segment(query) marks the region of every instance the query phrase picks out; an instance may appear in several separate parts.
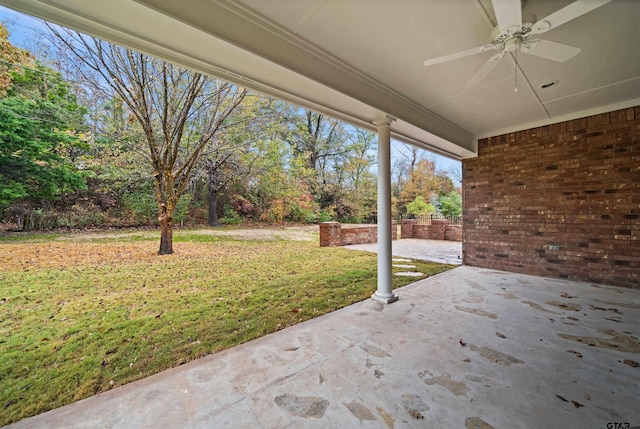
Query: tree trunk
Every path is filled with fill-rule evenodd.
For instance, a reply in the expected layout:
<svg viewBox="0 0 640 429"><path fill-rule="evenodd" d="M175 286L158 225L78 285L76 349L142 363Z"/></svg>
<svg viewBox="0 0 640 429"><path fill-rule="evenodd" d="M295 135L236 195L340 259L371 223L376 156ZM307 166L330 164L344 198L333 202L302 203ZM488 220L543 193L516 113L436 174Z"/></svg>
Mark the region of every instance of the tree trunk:
<svg viewBox="0 0 640 429"><path fill-rule="evenodd" d="M209 161L208 170L208 193L209 199L208 218L208 222L209 226L220 226L217 211L217 200L219 188L219 182L217 174L217 166L213 162Z"/></svg>
<svg viewBox="0 0 640 429"><path fill-rule="evenodd" d="M217 211L217 200L218 194L217 189L209 184L209 199L208 218L208 222L209 226L220 226Z"/></svg>
<svg viewBox="0 0 640 429"><path fill-rule="evenodd" d="M161 233L160 248L158 254L160 255L173 254L172 243L172 213L168 213L167 206L164 202L160 206L160 213L158 219L160 223L161 229Z"/></svg>

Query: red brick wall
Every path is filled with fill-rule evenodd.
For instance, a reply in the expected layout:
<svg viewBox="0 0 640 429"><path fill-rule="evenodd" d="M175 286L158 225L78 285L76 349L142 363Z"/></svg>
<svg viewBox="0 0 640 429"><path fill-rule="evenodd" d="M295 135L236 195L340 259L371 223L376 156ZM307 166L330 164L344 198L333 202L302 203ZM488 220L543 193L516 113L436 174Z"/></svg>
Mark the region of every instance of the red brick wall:
<svg viewBox="0 0 640 429"><path fill-rule="evenodd" d="M403 219L401 222L401 238L431 239L436 240L462 241L462 226L458 225L449 225L449 220L433 220L431 225L419 225L415 219Z"/></svg>
<svg viewBox="0 0 640 429"><path fill-rule="evenodd" d="M414 219L402 219L401 222L401 238L413 238L413 226L417 224L417 221Z"/></svg>
<svg viewBox="0 0 640 429"><path fill-rule="evenodd" d="M406 238L427 239L433 239L432 236L432 230L431 225L413 225L412 232L412 236Z"/></svg>
<svg viewBox="0 0 640 429"><path fill-rule="evenodd" d="M341 223L337 222L324 222L319 224L320 234L320 247L340 246L342 245L341 232Z"/></svg>
<svg viewBox="0 0 640 429"><path fill-rule="evenodd" d="M544 276L596 282L636 288L640 288L640 106L480 140L478 144L479 157L463 161L463 262L469 265Z"/></svg>
<svg viewBox="0 0 640 429"><path fill-rule="evenodd" d="M362 225L346 227L338 222L324 222L320 224L320 247L339 246L356 244L377 243L377 225ZM397 240L397 221L392 220L392 240Z"/></svg>
<svg viewBox="0 0 640 429"><path fill-rule="evenodd" d="M446 228L450 222L447 220L431 220L431 235L432 239L437 240L445 240L445 236Z"/></svg>
<svg viewBox="0 0 640 429"><path fill-rule="evenodd" d="M347 228L343 227L341 230L341 245L363 244L366 243L377 243L377 226L360 226L358 227Z"/></svg>
<svg viewBox="0 0 640 429"><path fill-rule="evenodd" d="M445 240L452 241L462 241L462 226L460 225L448 225L446 226L445 235Z"/></svg>

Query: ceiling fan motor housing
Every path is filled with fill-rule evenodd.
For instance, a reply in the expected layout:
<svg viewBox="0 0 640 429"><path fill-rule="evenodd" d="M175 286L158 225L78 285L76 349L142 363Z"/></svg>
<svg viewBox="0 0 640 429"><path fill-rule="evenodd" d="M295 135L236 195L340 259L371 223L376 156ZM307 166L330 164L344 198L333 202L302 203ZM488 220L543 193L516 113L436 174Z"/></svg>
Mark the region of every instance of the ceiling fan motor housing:
<svg viewBox="0 0 640 429"><path fill-rule="evenodd" d="M525 41L533 35L532 31L533 23L525 22L521 26L511 27L507 28L504 32L501 32L498 26L494 27L491 34L492 43L497 50L505 50L508 52L514 51L520 43Z"/></svg>

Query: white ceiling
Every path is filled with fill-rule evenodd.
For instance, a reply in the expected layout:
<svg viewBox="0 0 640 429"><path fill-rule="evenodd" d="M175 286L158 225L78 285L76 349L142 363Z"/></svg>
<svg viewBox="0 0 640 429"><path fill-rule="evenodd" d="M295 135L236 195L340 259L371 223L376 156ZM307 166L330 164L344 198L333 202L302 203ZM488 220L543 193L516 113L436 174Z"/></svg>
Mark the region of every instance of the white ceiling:
<svg viewBox="0 0 640 429"><path fill-rule="evenodd" d="M382 113L398 118L392 125L394 137L457 158L474 157L477 138L624 107L640 104L640 38L636 32L640 21L640 0L615 0L538 37L581 48L580 54L562 64L532 55L518 54L518 92L514 92L516 65L509 53L485 80L471 88L465 84L496 51L488 52L428 67L423 66L424 60L488 44L495 19L490 0L211 0L0 0L7 6L231 80L253 88L316 109L367 128ZM523 17L534 13L540 19L569 4L573 0L525 0ZM558 85L543 91L539 85L556 80Z"/></svg>
<svg viewBox="0 0 640 429"><path fill-rule="evenodd" d="M544 34L540 38L579 47L582 51L568 62L558 63L531 55L520 54L517 59L521 69L519 91L514 93L515 62L511 56L507 58L479 85L470 88L464 85L496 51L489 52L428 67L422 65L424 60L487 44L495 21L491 0L434 0L428 1L406 0L391 2L383 0L355 1L333 0L241 0L247 5L374 78L460 126L473 135L489 135L498 130L640 98L640 55L638 30L640 21L640 2L636 0L616 0ZM522 16L532 13L542 18L569 4L574 0L525 0ZM557 79L559 84L546 90L539 89L540 85Z"/></svg>

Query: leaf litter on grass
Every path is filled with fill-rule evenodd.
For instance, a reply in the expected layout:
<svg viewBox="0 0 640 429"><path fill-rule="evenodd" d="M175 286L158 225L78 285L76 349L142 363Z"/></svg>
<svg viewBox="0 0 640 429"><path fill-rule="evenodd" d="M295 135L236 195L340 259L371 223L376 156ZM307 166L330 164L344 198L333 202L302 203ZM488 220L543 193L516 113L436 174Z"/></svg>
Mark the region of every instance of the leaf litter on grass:
<svg viewBox="0 0 640 429"><path fill-rule="evenodd" d="M0 426L81 399L318 316L369 297L376 286L376 255L339 249L320 248L316 242L295 241L242 241L232 238L202 236L192 241L188 233L177 232L174 255L158 257L156 240L111 239L106 242L67 241L0 243L0 333L0 407ZM419 263L419 269L430 276L453 267L434 263ZM394 278L394 288L416 280Z"/></svg>

